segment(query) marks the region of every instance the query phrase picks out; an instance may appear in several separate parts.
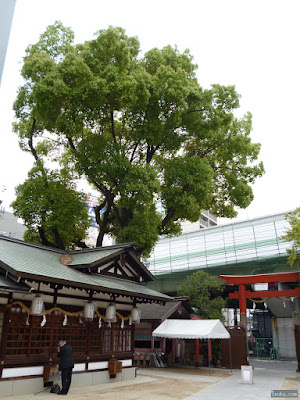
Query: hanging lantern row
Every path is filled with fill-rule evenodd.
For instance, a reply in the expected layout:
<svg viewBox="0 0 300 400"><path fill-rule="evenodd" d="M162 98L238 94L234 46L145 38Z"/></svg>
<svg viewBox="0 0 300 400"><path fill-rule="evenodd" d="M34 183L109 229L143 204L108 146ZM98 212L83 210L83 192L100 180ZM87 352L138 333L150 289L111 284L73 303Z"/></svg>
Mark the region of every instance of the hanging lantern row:
<svg viewBox="0 0 300 400"><path fill-rule="evenodd" d="M68 312L63 310L59 307L54 307L46 311L43 299L40 295L36 295L32 301L30 309L21 302L20 301L16 301L8 305L10 307L17 304L26 311L28 315L41 316L45 317L45 315L49 314L54 311L60 311L65 315L64 324L65 326L67 321L66 316L79 316L83 314L85 319L90 322L94 319L95 313L99 319L99 327L101 327L101 319L110 324L117 322L117 315L122 321L122 327L124 327L124 321L129 319L129 325L139 323L141 318L141 309L134 305L130 313L127 317L123 317L116 309L116 304L112 300L106 308L105 316L101 315L93 302L89 301L84 305L84 309L80 311L76 312ZM45 318L43 318L43 327L45 324Z"/></svg>

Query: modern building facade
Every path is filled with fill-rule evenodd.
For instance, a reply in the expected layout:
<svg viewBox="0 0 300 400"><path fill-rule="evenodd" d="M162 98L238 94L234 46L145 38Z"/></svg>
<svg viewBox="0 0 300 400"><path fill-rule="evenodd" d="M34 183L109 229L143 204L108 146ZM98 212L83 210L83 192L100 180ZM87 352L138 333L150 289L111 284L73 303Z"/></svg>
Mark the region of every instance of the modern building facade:
<svg viewBox="0 0 300 400"><path fill-rule="evenodd" d="M202 209L201 214L199 221L195 222L191 222L187 221L182 223L181 225L182 229L182 234L197 231L200 229L212 227L217 225L218 221L217 222L217 218L212 211L203 210Z"/></svg>
<svg viewBox="0 0 300 400"><path fill-rule="evenodd" d="M215 275L253 275L270 274L284 272L299 272L298 268L291 268L287 261L288 257L286 250L290 247L292 243L285 242L282 237L290 226L285 217L285 212L249 220L231 223L187 233L177 237L160 239L146 263L156 280L149 286L163 292L175 295L179 286L187 276L201 269ZM251 357L275 359L296 359L296 346L294 338L296 325L293 320L294 315L299 315L300 309L300 304L298 296L294 297L286 297L253 300L248 302L246 311L248 324L247 331L249 338ZM240 326L240 318L238 306L232 305L236 308L224 309L224 316L228 326ZM292 281L273 287L268 286L270 290L276 290L293 289L295 285ZM259 326L256 313L260 313L260 324ZM252 286L252 290L265 290ZM262 302L262 307L255 309ZM251 291L251 285L246 289ZM268 330L266 324L270 325Z"/></svg>
<svg viewBox="0 0 300 400"><path fill-rule="evenodd" d="M286 212L239 222L235 222L187 233L173 238L162 238L156 245L151 255L146 261L147 266L152 274L156 276L155 285L165 292L173 291L186 275L190 274L199 269L203 269L217 275L224 274L253 274L283 271L290 267L287 263L287 255L286 250L290 245L281 238L289 226L285 218Z"/></svg>
<svg viewBox="0 0 300 400"><path fill-rule="evenodd" d="M26 227L18 221L18 218L13 215L14 214L6 211L1 215L0 216L0 235L17 239L23 239L23 236L26 230Z"/></svg>
<svg viewBox="0 0 300 400"><path fill-rule="evenodd" d="M8 46L9 38L12 22L16 1L17 0L1 0L0 5L0 62L0 86L1 84L1 80L4 67L5 60L7 48Z"/></svg>

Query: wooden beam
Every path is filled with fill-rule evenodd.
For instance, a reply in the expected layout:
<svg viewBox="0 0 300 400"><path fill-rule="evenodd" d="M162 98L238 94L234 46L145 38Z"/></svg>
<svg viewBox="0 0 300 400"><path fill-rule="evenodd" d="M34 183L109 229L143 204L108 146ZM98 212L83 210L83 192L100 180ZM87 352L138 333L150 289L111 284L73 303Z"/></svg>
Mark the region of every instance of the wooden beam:
<svg viewBox="0 0 300 400"><path fill-rule="evenodd" d="M225 280L227 284L248 284L261 283L284 282L289 282L300 281L300 272L284 272L282 273L263 274L251 275L220 275L221 278Z"/></svg>
<svg viewBox="0 0 300 400"><path fill-rule="evenodd" d="M262 291L254 291L256 292L250 291L245 290L245 297L248 298L264 298L281 297L285 296L292 297L300 296L300 288L296 288L294 289L282 290ZM236 291L232 293L229 293L229 298L232 299L240 299L240 295L239 291Z"/></svg>

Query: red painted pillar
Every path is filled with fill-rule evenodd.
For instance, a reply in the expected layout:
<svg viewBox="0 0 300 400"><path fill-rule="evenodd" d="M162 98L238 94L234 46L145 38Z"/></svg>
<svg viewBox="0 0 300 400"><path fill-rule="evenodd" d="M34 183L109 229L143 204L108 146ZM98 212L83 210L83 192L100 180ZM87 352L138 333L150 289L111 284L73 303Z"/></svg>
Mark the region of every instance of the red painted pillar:
<svg viewBox="0 0 300 400"><path fill-rule="evenodd" d="M195 339L195 367L199 367L200 366L199 355L199 339Z"/></svg>
<svg viewBox="0 0 300 400"><path fill-rule="evenodd" d="M240 304L240 313L244 312L246 315L246 289L245 284L240 284L239 287L239 298Z"/></svg>
<svg viewBox="0 0 300 400"><path fill-rule="evenodd" d="M199 339L195 339L195 367L199 367L200 366L199 353ZM192 320L201 320L204 318L200 317L191 317Z"/></svg>
<svg viewBox="0 0 300 400"><path fill-rule="evenodd" d="M240 314L240 326L246 330L247 330L247 323L246 304L246 289L245 284L240 284L239 287L239 296Z"/></svg>

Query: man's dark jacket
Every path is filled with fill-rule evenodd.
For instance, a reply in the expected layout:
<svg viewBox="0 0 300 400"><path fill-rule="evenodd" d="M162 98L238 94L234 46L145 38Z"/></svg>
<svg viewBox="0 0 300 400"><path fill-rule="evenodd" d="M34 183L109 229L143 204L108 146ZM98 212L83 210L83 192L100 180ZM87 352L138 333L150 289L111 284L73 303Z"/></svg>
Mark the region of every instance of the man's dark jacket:
<svg viewBox="0 0 300 400"><path fill-rule="evenodd" d="M69 368L73 368L74 366L74 362L72 356L72 347L68 344L67 343L61 347L59 353L58 351L58 356L60 359L59 365L59 369L60 371L63 369Z"/></svg>

